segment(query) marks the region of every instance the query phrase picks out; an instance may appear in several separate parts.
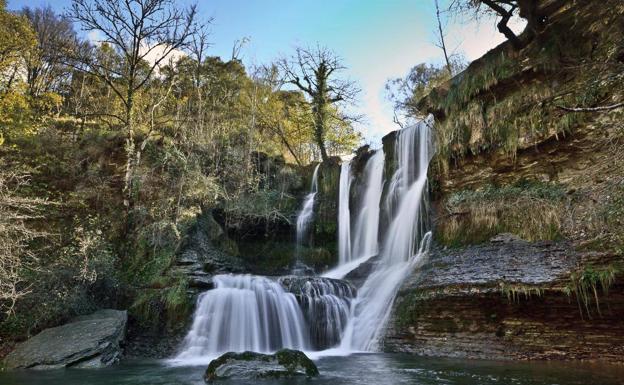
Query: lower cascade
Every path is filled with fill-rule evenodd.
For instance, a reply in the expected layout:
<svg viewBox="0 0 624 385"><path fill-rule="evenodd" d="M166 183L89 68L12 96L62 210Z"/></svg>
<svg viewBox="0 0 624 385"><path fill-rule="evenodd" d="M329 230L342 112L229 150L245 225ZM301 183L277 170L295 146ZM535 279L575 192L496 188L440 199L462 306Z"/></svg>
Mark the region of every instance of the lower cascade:
<svg viewBox="0 0 624 385"><path fill-rule="evenodd" d="M395 161L396 169L384 188L384 151L377 151L366 165L363 198L355 215L355 238L350 237L351 214L348 208L348 190L351 184L350 164L342 165L339 218L341 242L339 267L320 277L309 277L296 274L275 279L249 275L218 275L213 278L215 288L200 295L191 328L175 360L204 362L226 352L238 352L249 351L269 353L285 348L309 351L321 351L329 349L341 352L374 351L378 350L397 292L406 276L426 257L431 237L428 217L427 190L427 171L433 152L431 129L433 121L431 117L399 132L396 139ZM317 166L314 173L312 187L297 221L297 246L301 245L309 224L312 220L314 199L317 189ZM357 266L355 262L371 258L372 270L358 291L350 284L340 279ZM383 217L389 222L381 228L379 224ZM382 190L387 190L386 200L382 202Z"/></svg>
<svg viewBox="0 0 624 385"><path fill-rule="evenodd" d="M264 277L245 275L216 275L214 279L215 288L200 295L190 331L184 339L182 349L175 359L182 360L200 359L207 357L215 357L225 352L234 351L238 352L247 350L266 353L283 348L306 350L310 347L306 321L294 295L285 291L279 283Z"/></svg>

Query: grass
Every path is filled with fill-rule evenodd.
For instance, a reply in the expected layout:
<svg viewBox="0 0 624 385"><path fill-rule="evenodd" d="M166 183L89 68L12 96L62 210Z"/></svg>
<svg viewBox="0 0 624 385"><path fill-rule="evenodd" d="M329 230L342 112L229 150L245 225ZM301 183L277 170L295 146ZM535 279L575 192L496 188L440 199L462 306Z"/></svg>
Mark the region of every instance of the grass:
<svg viewBox="0 0 624 385"><path fill-rule="evenodd" d="M557 184L534 181L521 181L515 184L501 187L489 185L479 190L465 190L454 193L447 198L444 202L447 214L437 219L436 236L438 241L444 245L454 247L485 242L497 234L504 233L513 233L526 240L532 241L543 240L555 240L561 237L561 223L562 213L565 209L565 190Z"/></svg>
<svg viewBox="0 0 624 385"><path fill-rule="evenodd" d="M564 287L563 291L570 297L574 295L577 301L579 312L582 319L585 313L589 319L593 319L591 310L594 306L598 316L602 316L599 297L599 292L606 296L608 295L609 289L615 281L616 275L621 272L621 267L611 264L609 265L600 267L589 265L579 271L571 273L569 283Z"/></svg>
<svg viewBox="0 0 624 385"><path fill-rule="evenodd" d="M499 286L501 294L506 297L508 301L515 303L519 303L523 295L526 300L529 300L532 296L541 297L544 295L544 289L538 286L533 285L519 284L501 283Z"/></svg>

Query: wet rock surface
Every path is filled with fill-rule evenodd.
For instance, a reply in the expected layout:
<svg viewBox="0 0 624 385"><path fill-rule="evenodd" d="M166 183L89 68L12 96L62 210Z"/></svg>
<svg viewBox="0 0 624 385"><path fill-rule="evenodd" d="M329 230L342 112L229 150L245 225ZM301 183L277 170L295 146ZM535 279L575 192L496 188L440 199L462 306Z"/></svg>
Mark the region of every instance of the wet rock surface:
<svg viewBox="0 0 624 385"><path fill-rule="evenodd" d="M621 321L624 316L624 283L621 276L617 276L607 293L595 282L598 304L592 299L584 300L570 285L571 274L588 265L596 266L617 263L617 257L603 253L577 251L568 243L541 242L531 243L510 237L497 237L487 244L451 250L434 249L425 265L408 278L398 294L384 342L384 349L393 352L407 352L421 355L493 359L576 359L624 362L624 325Z"/></svg>
<svg viewBox="0 0 624 385"><path fill-rule="evenodd" d="M300 376L314 377L320 374L315 364L301 351L287 349L283 349L274 354L264 354L252 352L235 353L231 352L224 354L210 363L204 375L204 380L208 383L218 380L227 379L245 379L250 380L268 378L284 378Z"/></svg>
<svg viewBox="0 0 624 385"><path fill-rule="evenodd" d="M457 249L448 249L434 248L431 253L426 264L422 268L419 274L414 274L406 281L404 288L421 288L454 285L475 285L493 283L495 284L502 281L527 284L542 284L551 282L574 268L580 260L580 256L568 243L543 242L529 243L509 234L502 234L493 238L489 243Z"/></svg>
<svg viewBox="0 0 624 385"><path fill-rule="evenodd" d="M89 315L77 317L67 324L45 330L19 345L5 358L4 365L9 369L53 369L67 367L90 368L104 367L118 362L122 355L121 346L125 337L127 318L127 311L104 309Z"/></svg>
<svg viewBox="0 0 624 385"><path fill-rule="evenodd" d="M189 287L198 292L214 288L211 277L215 274L231 272L238 273L244 270L242 261L233 255L236 251L236 244L229 240L220 225L216 222L211 213L204 213L198 219L196 224L190 231L175 262L175 270L189 278Z"/></svg>

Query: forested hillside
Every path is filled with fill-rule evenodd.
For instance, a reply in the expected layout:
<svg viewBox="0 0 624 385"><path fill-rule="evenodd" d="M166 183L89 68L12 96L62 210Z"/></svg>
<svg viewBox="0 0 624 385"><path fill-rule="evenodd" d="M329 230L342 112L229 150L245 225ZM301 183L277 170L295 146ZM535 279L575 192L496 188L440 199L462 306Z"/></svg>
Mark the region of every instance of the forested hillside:
<svg viewBox="0 0 624 385"><path fill-rule="evenodd" d="M130 307L139 320L169 311L184 320L187 309L187 277L172 271L175 254L200 213L219 209L222 221L234 227L276 219L290 223L296 210L296 193L305 189L298 168L320 159L320 148L330 156L348 152L361 141L349 122L340 118L341 107L331 101L323 111L323 147L318 146L315 124L316 109L301 91L289 88L280 66L290 64L290 58L275 58L275 63L246 69L233 49L232 57L222 58L210 56L210 22L198 18L194 7L179 11L173 1L143 2L138 14L131 18L112 0L95 9L93 2L75 1L65 15L48 8L26 8L17 13L7 12L5 2L0 3L0 246L0 341L19 339L73 316L104 306ZM330 51L309 50L309 59L329 59ZM279 175L270 175L266 161L279 164ZM85 32L96 31L101 39L87 40Z"/></svg>

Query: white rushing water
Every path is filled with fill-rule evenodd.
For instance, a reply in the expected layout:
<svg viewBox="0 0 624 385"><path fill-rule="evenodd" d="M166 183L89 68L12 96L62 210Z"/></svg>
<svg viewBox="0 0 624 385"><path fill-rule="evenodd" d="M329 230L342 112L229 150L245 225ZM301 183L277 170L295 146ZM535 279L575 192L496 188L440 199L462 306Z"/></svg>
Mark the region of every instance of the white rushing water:
<svg viewBox="0 0 624 385"><path fill-rule="evenodd" d="M173 360L185 363L205 363L223 353L231 351L239 352L243 351L272 352L282 347L303 350L308 350L310 346L308 327L301 309L294 295L285 291L280 284L267 278L249 275L218 275L213 278L215 288L200 295L190 331L185 338L180 352Z"/></svg>
<svg viewBox="0 0 624 385"><path fill-rule="evenodd" d="M402 130L398 133L395 151L397 167L389 189L391 222L385 234L379 262L371 274L360 289L352 307L350 320L341 343L341 350L364 351L373 351L378 349L378 343L384 332L396 293L405 278L426 256L432 233L425 232L427 221L426 192L428 166L433 154L433 149L431 133L432 117L408 128Z"/></svg>
<svg viewBox="0 0 624 385"><path fill-rule="evenodd" d="M383 179L385 156L382 149L378 149L367 162L364 171L364 192L357 211L357 217L355 222L352 251L352 255L354 259L368 258L378 254L378 238L380 214L380 202L383 190Z"/></svg>
<svg viewBox="0 0 624 385"><path fill-rule="evenodd" d="M349 197L352 180L349 162L341 166L339 206L340 267L323 275L327 277L340 278L372 256L379 255L369 276L357 292L346 282L317 277L287 276L277 282L267 278L247 275L219 275L214 277L215 289L203 293L199 298L192 326L175 361L182 364L203 363L227 351L244 351L271 352L284 347L307 351L325 349L321 352L314 352L311 357L348 354L357 351L377 351L396 296L403 281L426 257L431 239L429 228L427 200L427 169L433 153L431 130L434 118L430 118L397 133L395 152L397 166L388 186L388 197L383 204L389 219L388 228L382 229L381 246L379 240L380 210L383 187L384 153L380 149L368 160L364 170L363 195L357 206L354 231L351 235L351 217L349 207ZM311 189L297 218L297 248L304 244L314 212L314 201L318 188L318 165L313 174Z"/></svg>
<svg viewBox="0 0 624 385"><path fill-rule="evenodd" d="M347 324L350 311L351 302L357 293L352 285L345 281L329 279L318 277L306 277L286 276L278 280L289 292L295 294L302 309L309 328L311 347L315 350L321 350L330 348L339 344L344 330Z"/></svg>
<svg viewBox="0 0 624 385"><path fill-rule="evenodd" d="M315 168L313 173L310 191L304 199L302 208L297 217L296 226L296 248L297 258L299 258L300 248L304 243L308 235L308 231L311 223L314 217L314 204L316 195L318 191L318 172L320 165L319 163Z"/></svg>
<svg viewBox="0 0 624 385"><path fill-rule="evenodd" d="M339 266L348 263L351 259L351 220L349 202L350 204L350 191L352 180L350 169L351 169L350 161L346 161L341 164L339 187L338 220L338 236Z"/></svg>

